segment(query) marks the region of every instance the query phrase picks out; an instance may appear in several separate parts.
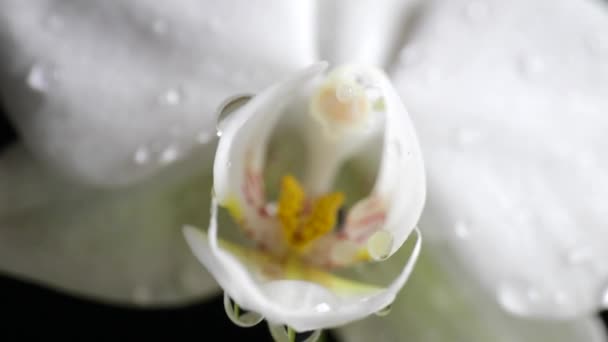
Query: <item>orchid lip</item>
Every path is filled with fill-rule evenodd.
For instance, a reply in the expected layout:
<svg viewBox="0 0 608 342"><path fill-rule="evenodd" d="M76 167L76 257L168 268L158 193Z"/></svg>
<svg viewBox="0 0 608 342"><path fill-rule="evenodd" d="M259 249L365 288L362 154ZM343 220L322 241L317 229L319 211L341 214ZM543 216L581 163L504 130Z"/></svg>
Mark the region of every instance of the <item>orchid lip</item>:
<svg viewBox="0 0 608 342"><path fill-rule="evenodd" d="M328 66L322 61L252 97L236 95L223 103L219 111L221 136L214 161L214 196L209 234L204 235L191 228L183 230L191 248L238 306L261 314L272 324L285 324L298 331L313 330L344 324L377 312L390 305L412 270L420 250L421 240L416 224L421 213L425 198L424 170L416 136L403 106L383 72L375 68L357 65L346 65L335 68L326 75L321 74ZM383 287L344 279L331 274L336 269L363 262L381 261L390 257L405 241L412 231L417 237L411 255L401 273L391 285ZM369 166L369 146L374 146L380 159L368 190L360 190L361 196L353 198L352 192L334 188L347 162L358 159ZM251 249L218 240L218 225L238 225L255 247ZM281 156L291 157L294 140L303 150L301 167L289 172L290 162L282 161ZM218 222L217 207L226 209L233 223ZM395 153L395 145L408 154ZM347 182L347 186L354 189L361 186ZM276 136L284 138L276 144Z"/></svg>

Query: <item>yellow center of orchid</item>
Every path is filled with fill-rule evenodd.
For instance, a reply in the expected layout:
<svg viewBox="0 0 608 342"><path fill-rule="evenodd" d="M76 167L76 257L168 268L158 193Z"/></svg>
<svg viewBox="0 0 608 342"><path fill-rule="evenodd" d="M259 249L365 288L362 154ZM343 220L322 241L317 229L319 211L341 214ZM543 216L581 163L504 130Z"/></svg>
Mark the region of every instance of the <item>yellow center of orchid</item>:
<svg viewBox="0 0 608 342"><path fill-rule="evenodd" d="M326 234L334 229L338 212L344 201L344 194L339 192L330 193L319 197L310 204L310 210L306 210L306 202L305 193L298 181L291 174L283 177L281 184L281 189L278 206L278 211L277 215L281 223L281 227L288 245L293 249L297 251L302 251L313 241Z"/></svg>

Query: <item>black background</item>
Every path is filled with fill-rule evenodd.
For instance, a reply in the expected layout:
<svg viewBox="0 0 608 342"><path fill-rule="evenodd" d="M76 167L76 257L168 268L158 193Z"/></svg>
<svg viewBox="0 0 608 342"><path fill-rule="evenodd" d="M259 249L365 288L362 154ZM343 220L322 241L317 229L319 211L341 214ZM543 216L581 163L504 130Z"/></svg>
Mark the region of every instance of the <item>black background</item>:
<svg viewBox="0 0 608 342"><path fill-rule="evenodd" d="M154 338L165 338L171 340L178 340L192 338L197 341L218 341L217 337L229 341L272 341L265 324L246 329L240 328L231 323L224 313L222 298L220 295L188 306L175 309L147 310L107 305L72 297L45 287L0 275L0 307L3 317L0 323L0 340L11 340L27 338L61 338L95 340L123 340L130 337L139 340ZM19 139L0 107L0 150ZM330 330L326 335L326 342L338 341ZM608 326L608 310L599 314Z"/></svg>

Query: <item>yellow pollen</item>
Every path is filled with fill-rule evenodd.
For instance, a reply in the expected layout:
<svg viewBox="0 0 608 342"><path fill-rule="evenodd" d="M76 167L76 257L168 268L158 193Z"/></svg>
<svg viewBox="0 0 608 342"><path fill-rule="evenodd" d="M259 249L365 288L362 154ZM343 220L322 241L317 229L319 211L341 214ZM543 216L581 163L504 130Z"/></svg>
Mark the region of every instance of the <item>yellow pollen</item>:
<svg viewBox="0 0 608 342"><path fill-rule="evenodd" d="M283 176L278 207L278 217L281 223L283 231L289 246L299 251L305 248L313 241L331 231L336 223L337 214L344 201L344 197L343 193L337 192L324 195L313 201L311 213L305 214L304 210L305 193L298 181L291 175Z"/></svg>

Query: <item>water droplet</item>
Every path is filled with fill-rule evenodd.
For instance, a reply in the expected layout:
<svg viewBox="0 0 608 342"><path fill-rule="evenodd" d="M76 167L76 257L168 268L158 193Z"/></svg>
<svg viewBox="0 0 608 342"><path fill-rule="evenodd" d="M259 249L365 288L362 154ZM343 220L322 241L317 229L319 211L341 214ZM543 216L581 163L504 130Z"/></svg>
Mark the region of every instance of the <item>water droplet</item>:
<svg viewBox="0 0 608 342"><path fill-rule="evenodd" d="M146 304L150 302L152 297L152 296L151 292L149 288L145 286L136 286L133 291L133 300L138 304Z"/></svg>
<svg viewBox="0 0 608 342"><path fill-rule="evenodd" d="M41 92L47 91L56 79L56 73L54 69L49 66L42 64L33 65L28 74L26 79L28 86L34 90Z"/></svg>
<svg viewBox="0 0 608 342"><path fill-rule="evenodd" d="M323 313L331 311L331 306L327 303L320 303L316 305L314 309L316 309L314 310L320 313Z"/></svg>
<svg viewBox="0 0 608 342"><path fill-rule="evenodd" d="M173 162L178 158L179 154L178 148L173 145L170 145L164 149L161 153L159 157L159 162L162 164L168 164Z"/></svg>
<svg viewBox="0 0 608 342"><path fill-rule="evenodd" d="M603 291L601 295L601 307L604 309L608 309L608 285Z"/></svg>
<svg viewBox="0 0 608 342"><path fill-rule="evenodd" d="M181 101L181 97L182 97L181 93L178 89L174 88L171 88L167 90L160 96L159 101L159 102L164 105L176 105L180 103Z"/></svg>
<svg viewBox="0 0 608 342"><path fill-rule="evenodd" d="M379 311L374 314L381 317L388 316L386 315L390 314L392 308L392 304L390 304L388 305Z"/></svg>
<svg viewBox="0 0 608 342"><path fill-rule="evenodd" d="M264 318L263 316L257 313L250 311L244 310L241 308L225 293L224 296L224 305L225 311L227 315L232 322L238 326L243 327L251 327L256 325L260 323Z"/></svg>
<svg viewBox="0 0 608 342"><path fill-rule="evenodd" d="M528 77L533 77L538 75L544 72L545 68L545 63L541 57L533 55L526 55L521 58L520 63L520 70L523 76Z"/></svg>
<svg viewBox="0 0 608 342"><path fill-rule="evenodd" d="M497 290L497 300L506 310L512 313L520 315L528 315L542 298L542 294L538 289L518 283L511 282L507 282L500 285Z"/></svg>
<svg viewBox="0 0 608 342"><path fill-rule="evenodd" d="M393 236L391 232L384 230L380 230L376 232L368 239L367 244L368 251L371 257L375 260L385 260L389 256L393 246Z"/></svg>
<svg viewBox="0 0 608 342"><path fill-rule="evenodd" d="M145 147L143 146L138 148L135 152L133 156L133 159L136 164L144 164L148 162L149 160L150 155L149 150Z"/></svg>
<svg viewBox="0 0 608 342"><path fill-rule="evenodd" d="M153 32L157 34L158 35L163 35L167 33L168 31L168 25L167 21L159 19L153 22L152 27Z"/></svg>
<svg viewBox="0 0 608 342"><path fill-rule="evenodd" d="M292 342L296 341L301 342L314 342L320 338L322 330L318 330L303 332L295 332L295 330L283 325L275 325L269 324L269 329L272 336L276 342Z"/></svg>
<svg viewBox="0 0 608 342"><path fill-rule="evenodd" d="M223 127L229 120L231 115L248 102L253 96L249 94L241 94L230 97L223 102L219 107L217 111L216 128L218 137L221 137L221 132Z"/></svg>
<svg viewBox="0 0 608 342"><path fill-rule="evenodd" d="M465 7L464 12L466 19L473 23L479 22L485 19L488 15L489 11L488 4L483 1L479 1L475 0L477 1L472 1L468 3Z"/></svg>
<svg viewBox="0 0 608 342"><path fill-rule="evenodd" d="M466 239L469 237L470 233L469 227L462 221L457 221L454 226L454 231L457 237L461 239Z"/></svg>

